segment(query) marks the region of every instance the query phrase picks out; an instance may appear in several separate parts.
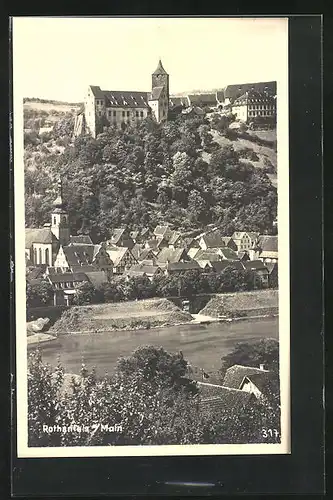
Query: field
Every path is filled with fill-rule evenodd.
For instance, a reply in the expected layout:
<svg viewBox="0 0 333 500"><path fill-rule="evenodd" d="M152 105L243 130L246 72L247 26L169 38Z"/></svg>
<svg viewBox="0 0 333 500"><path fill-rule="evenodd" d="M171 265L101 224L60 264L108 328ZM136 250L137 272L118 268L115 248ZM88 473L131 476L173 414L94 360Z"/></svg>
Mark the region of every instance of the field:
<svg viewBox="0 0 333 500"><path fill-rule="evenodd" d="M278 313L278 290L262 290L258 291L244 292L218 294L215 295L200 312L200 314L215 317L220 315L243 316L270 315Z"/></svg>
<svg viewBox="0 0 333 500"><path fill-rule="evenodd" d="M33 100L24 102L24 109L32 109L38 111L43 111L48 113L55 112L61 113L74 112L80 107L80 103L75 104L71 103L62 102L64 103L56 102L47 101L49 102L42 102Z"/></svg>
<svg viewBox="0 0 333 500"><path fill-rule="evenodd" d="M128 329L147 328L158 326L172 325L189 322L193 317L189 314L180 310L176 305L166 299L150 299L144 300L112 304L104 304L84 306L72 307L64 312L51 328L48 333L57 334L76 332L92 332Z"/></svg>

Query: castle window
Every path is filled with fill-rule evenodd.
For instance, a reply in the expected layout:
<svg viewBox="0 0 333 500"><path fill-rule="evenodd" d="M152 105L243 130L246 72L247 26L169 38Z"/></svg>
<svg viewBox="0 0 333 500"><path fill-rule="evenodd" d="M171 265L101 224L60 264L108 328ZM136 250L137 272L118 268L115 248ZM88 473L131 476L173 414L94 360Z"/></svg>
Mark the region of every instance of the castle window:
<svg viewBox="0 0 333 500"><path fill-rule="evenodd" d="M125 115L125 111L122 111L122 115L124 118Z"/></svg>
<svg viewBox="0 0 333 500"><path fill-rule="evenodd" d="M130 113L131 112L127 111L127 115L129 118Z"/></svg>
<svg viewBox="0 0 333 500"><path fill-rule="evenodd" d="M49 257L49 250L50 249L46 248L45 253L45 264L47 265L51 265Z"/></svg>
<svg viewBox="0 0 333 500"><path fill-rule="evenodd" d="M113 116L116 116L116 111L113 111Z"/></svg>
<svg viewBox="0 0 333 500"><path fill-rule="evenodd" d="M39 248L39 262L37 263L42 264L42 250L43 249Z"/></svg>
<svg viewBox="0 0 333 500"><path fill-rule="evenodd" d="M137 110L136 112L136 117L140 116L139 115L139 112Z"/></svg>
<svg viewBox="0 0 333 500"><path fill-rule="evenodd" d="M140 114L141 117L145 116L144 115L143 111L141 111Z"/></svg>

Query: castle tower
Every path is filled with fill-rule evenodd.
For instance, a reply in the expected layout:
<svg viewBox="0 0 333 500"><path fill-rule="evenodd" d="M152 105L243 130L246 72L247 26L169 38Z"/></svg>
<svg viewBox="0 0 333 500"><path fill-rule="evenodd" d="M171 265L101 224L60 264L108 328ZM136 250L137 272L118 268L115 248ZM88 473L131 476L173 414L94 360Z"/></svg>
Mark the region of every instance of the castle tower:
<svg viewBox="0 0 333 500"><path fill-rule="evenodd" d="M58 184L58 196L53 203L53 208L51 218L51 230L62 246L69 244L70 236L69 217L67 212L66 205L63 200L62 181L63 180L59 179Z"/></svg>
<svg viewBox="0 0 333 500"><path fill-rule="evenodd" d="M155 119L158 123L167 119L169 107L169 75L165 70L160 59L158 65L152 76L152 91L149 100L149 104L152 110L153 115Z"/></svg>

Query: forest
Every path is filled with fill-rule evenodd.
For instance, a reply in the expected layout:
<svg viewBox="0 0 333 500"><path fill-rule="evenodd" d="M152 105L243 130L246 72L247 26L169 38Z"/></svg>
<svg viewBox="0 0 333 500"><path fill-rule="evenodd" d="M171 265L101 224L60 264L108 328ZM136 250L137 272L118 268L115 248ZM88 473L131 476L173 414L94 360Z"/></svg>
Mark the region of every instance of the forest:
<svg viewBox="0 0 333 500"><path fill-rule="evenodd" d="M90 136L81 136L72 140L74 117L69 113L55 123L53 131L39 135L37 130L24 133L25 194L26 227L40 227L49 222L53 202L56 197L56 181L61 174L70 218L72 234L90 233L93 241L97 243L109 237L115 227L126 226L131 230L146 227L154 228L157 224L168 223L186 233L204 228L211 224L217 225L225 236L230 235L235 231L256 231L270 234L277 211L277 190L272 184L265 169L256 168L249 160L248 151L237 150L231 145L221 146L214 141L211 133L212 127L221 134L230 135L227 120L196 118L187 119L180 116L159 125L149 118L136 125L130 125L120 130L100 123L101 132L95 139ZM233 131L232 137L237 136L237 131Z"/></svg>

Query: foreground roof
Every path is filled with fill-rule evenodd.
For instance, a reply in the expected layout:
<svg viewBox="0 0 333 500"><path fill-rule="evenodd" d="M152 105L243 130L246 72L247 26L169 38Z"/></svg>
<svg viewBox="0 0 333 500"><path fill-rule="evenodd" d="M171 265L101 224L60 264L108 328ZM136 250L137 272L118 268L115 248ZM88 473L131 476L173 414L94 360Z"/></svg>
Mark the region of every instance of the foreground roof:
<svg viewBox="0 0 333 500"><path fill-rule="evenodd" d="M234 365L227 369L224 377L223 386L235 389L239 389L240 386L244 378L258 373L267 372L267 370L262 370L256 367L251 367L240 365Z"/></svg>

